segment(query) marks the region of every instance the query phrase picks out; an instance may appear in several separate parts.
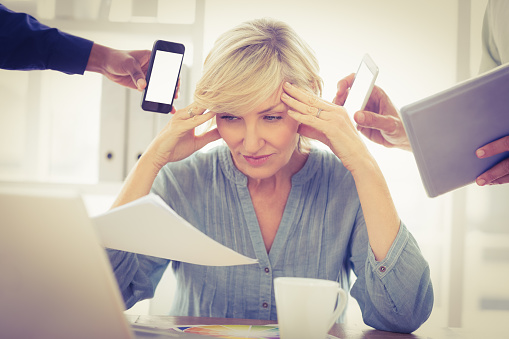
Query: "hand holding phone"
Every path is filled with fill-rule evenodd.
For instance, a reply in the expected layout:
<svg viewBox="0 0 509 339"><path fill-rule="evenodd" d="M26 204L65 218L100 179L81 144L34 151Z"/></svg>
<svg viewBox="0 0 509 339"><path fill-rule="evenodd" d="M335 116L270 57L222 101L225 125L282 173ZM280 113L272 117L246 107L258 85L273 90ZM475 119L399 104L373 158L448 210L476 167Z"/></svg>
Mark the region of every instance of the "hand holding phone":
<svg viewBox="0 0 509 339"><path fill-rule="evenodd" d="M161 40L157 40L154 44L147 73L147 85L143 93L141 105L143 110L163 113L167 113L171 112L175 95L177 89L179 76L183 60L185 49L184 45L177 43Z"/></svg>
<svg viewBox="0 0 509 339"><path fill-rule="evenodd" d="M353 118L354 113L364 109L370 96L376 80L379 71L377 66L368 54L365 54L356 73L354 81L350 89L347 97L343 106L351 117Z"/></svg>

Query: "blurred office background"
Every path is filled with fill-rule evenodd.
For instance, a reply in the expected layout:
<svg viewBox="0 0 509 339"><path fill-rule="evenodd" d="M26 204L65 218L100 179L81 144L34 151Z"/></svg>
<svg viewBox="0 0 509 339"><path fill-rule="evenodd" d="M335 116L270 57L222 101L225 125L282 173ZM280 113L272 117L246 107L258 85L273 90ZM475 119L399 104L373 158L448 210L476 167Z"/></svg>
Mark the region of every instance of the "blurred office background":
<svg viewBox="0 0 509 339"><path fill-rule="evenodd" d="M280 1L258 0L11 0L2 2L10 9L30 13L46 24L118 49L151 49L155 39L183 42L186 46L180 99L175 102L178 109L188 105L205 56L219 34L245 20L268 16L288 22L314 48L321 65L321 73L325 82L324 97L330 100L335 96L337 80L355 71L364 53L369 53L381 69L377 84L386 90L397 107L419 100L477 74L480 57L482 21L487 0L348 0ZM141 93L118 86L93 73L71 76L52 71L21 72L0 70L0 184L5 186L19 184L49 188L69 187L81 191L90 214L95 215L108 209L119 189L121 181L156 133L172 116L145 112L139 108ZM385 175L401 217L417 239L430 265L435 291L435 308L426 326L446 326L470 328L478 326L502 327L509 317L509 228L509 186L479 188L472 185L433 199L426 197L412 154L404 151L387 149L366 141ZM163 278L154 300L142 302L127 312L134 313L166 314L172 298L174 281L169 271ZM360 311L352 298L346 319L353 322L361 321Z"/></svg>

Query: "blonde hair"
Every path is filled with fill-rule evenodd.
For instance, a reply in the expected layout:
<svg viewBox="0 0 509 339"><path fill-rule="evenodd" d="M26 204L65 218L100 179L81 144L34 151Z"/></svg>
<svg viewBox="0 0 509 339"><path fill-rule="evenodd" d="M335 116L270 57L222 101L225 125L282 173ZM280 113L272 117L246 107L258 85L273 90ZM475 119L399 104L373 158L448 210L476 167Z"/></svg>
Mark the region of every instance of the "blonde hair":
<svg viewBox="0 0 509 339"><path fill-rule="evenodd" d="M312 50L295 32L291 27L282 22L267 18L263 18L246 22L222 34L215 43L205 60L203 74L197 85L194 97L195 102L200 106L218 113L230 113L240 115L244 112L254 109L273 94L281 85L283 81L287 81L301 88L321 96L323 82L319 74L319 68L317 60Z"/></svg>

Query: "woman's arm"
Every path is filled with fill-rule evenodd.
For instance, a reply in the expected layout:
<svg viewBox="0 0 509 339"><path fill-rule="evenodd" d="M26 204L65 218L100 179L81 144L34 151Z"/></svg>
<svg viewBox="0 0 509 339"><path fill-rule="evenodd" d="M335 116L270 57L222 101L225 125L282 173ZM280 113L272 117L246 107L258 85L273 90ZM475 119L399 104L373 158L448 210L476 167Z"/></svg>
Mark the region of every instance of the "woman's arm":
<svg viewBox="0 0 509 339"><path fill-rule="evenodd" d="M148 194L157 175L161 168L167 163L182 160L212 141L219 139L219 135L216 129L211 130L200 136L195 135L194 129L198 126L211 119L215 114L210 112L204 113L205 109L197 108L193 104L185 108L177 111L166 126L162 129L143 154L130 172L124 183L118 196L112 207L120 206L144 196ZM192 110L191 114L188 113Z"/></svg>
<svg viewBox="0 0 509 339"><path fill-rule="evenodd" d="M152 298L154 296L155 290L160 280L170 261L166 259L153 257L144 255L109 249L106 250L121 293L127 310L139 301Z"/></svg>
<svg viewBox="0 0 509 339"><path fill-rule="evenodd" d="M352 235L349 255L352 266L357 278L351 290L351 294L358 302L362 312L364 323L377 329L388 331L409 333L414 331L429 318L433 307L434 297L429 265L423 257L415 240L405 226L401 224L395 240L384 260L376 261L372 252L366 245L368 241L366 229L361 215Z"/></svg>
<svg viewBox="0 0 509 339"><path fill-rule="evenodd" d="M370 244L376 260L380 261L385 258L398 233L400 224L400 220L395 207L385 180L377 164L366 149L367 154L363 157L359 156L359 164L353 166L351 172L355 182L366 224Z"/></svg>
<svg viewBox="0 0 509 339"><path fill-rule="evenodd" d="M284 87L285 92L282 96L282 100L290 107L288 114L300 123L299 134L318 140L329 146L332 151L342 162L345 167L351 172L355 182L366 224L370 244L377 261L383 260L387 254L399 230L400 221L384 178L376 162L367 149L343 107L325 101L312 94L305 92L287 83Z"/></svg>
<svg viewBox="0 0 509 339"><path fill-rule="evenodd" d="M195 136L194 128L212 118L214 114L210 113L204 114L204 110L193 108L193 115L187 112L194 106L190 106L176 112L169 122L161 131L147 148L127 177L115 202L112 207L117 207L149 194L156 177L161 169L165 164L183 159L190 155L208 143L220 137L215 129L200 136ZM127 308L139 301L153 296L155 288L168 264L169 260L115 250L107 249L109 258Z"/></svg>
<svg viewBox="0 0 509 339"><path fill-rule="evenodd" d="M433 292L427 263L421 254L416 243L399 219L385 180L377 164L362 141L346 112L341 106L326 102L319 98L287 84L282 99L291 109L287 113L300 123L299 131L301 135L316 139L328 145L334 153L351 173L355 183L361 206L356 219L356 228L350 242L351 251L350 255L352 266L358 277L351 292L360 305L365 323L381 330L401 332L411 332L418 328L430 315L433 304Z"/></svg>

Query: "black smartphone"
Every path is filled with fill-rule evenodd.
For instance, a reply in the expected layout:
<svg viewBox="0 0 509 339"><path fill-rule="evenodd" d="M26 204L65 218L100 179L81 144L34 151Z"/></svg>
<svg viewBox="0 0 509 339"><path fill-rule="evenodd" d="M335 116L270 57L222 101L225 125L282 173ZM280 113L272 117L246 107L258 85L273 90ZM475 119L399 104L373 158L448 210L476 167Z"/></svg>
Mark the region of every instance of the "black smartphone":
<svg viewBox="0 0 509 339"><path fill-rule="evenodd" d="M183 60L185 49L183 44L161 40L157 40L154 44L152 51L146 78L147 85L143 93L141 105L143 110L162 113L168 113L172 110L173 102L177 88L179 76Z"/></svg>

